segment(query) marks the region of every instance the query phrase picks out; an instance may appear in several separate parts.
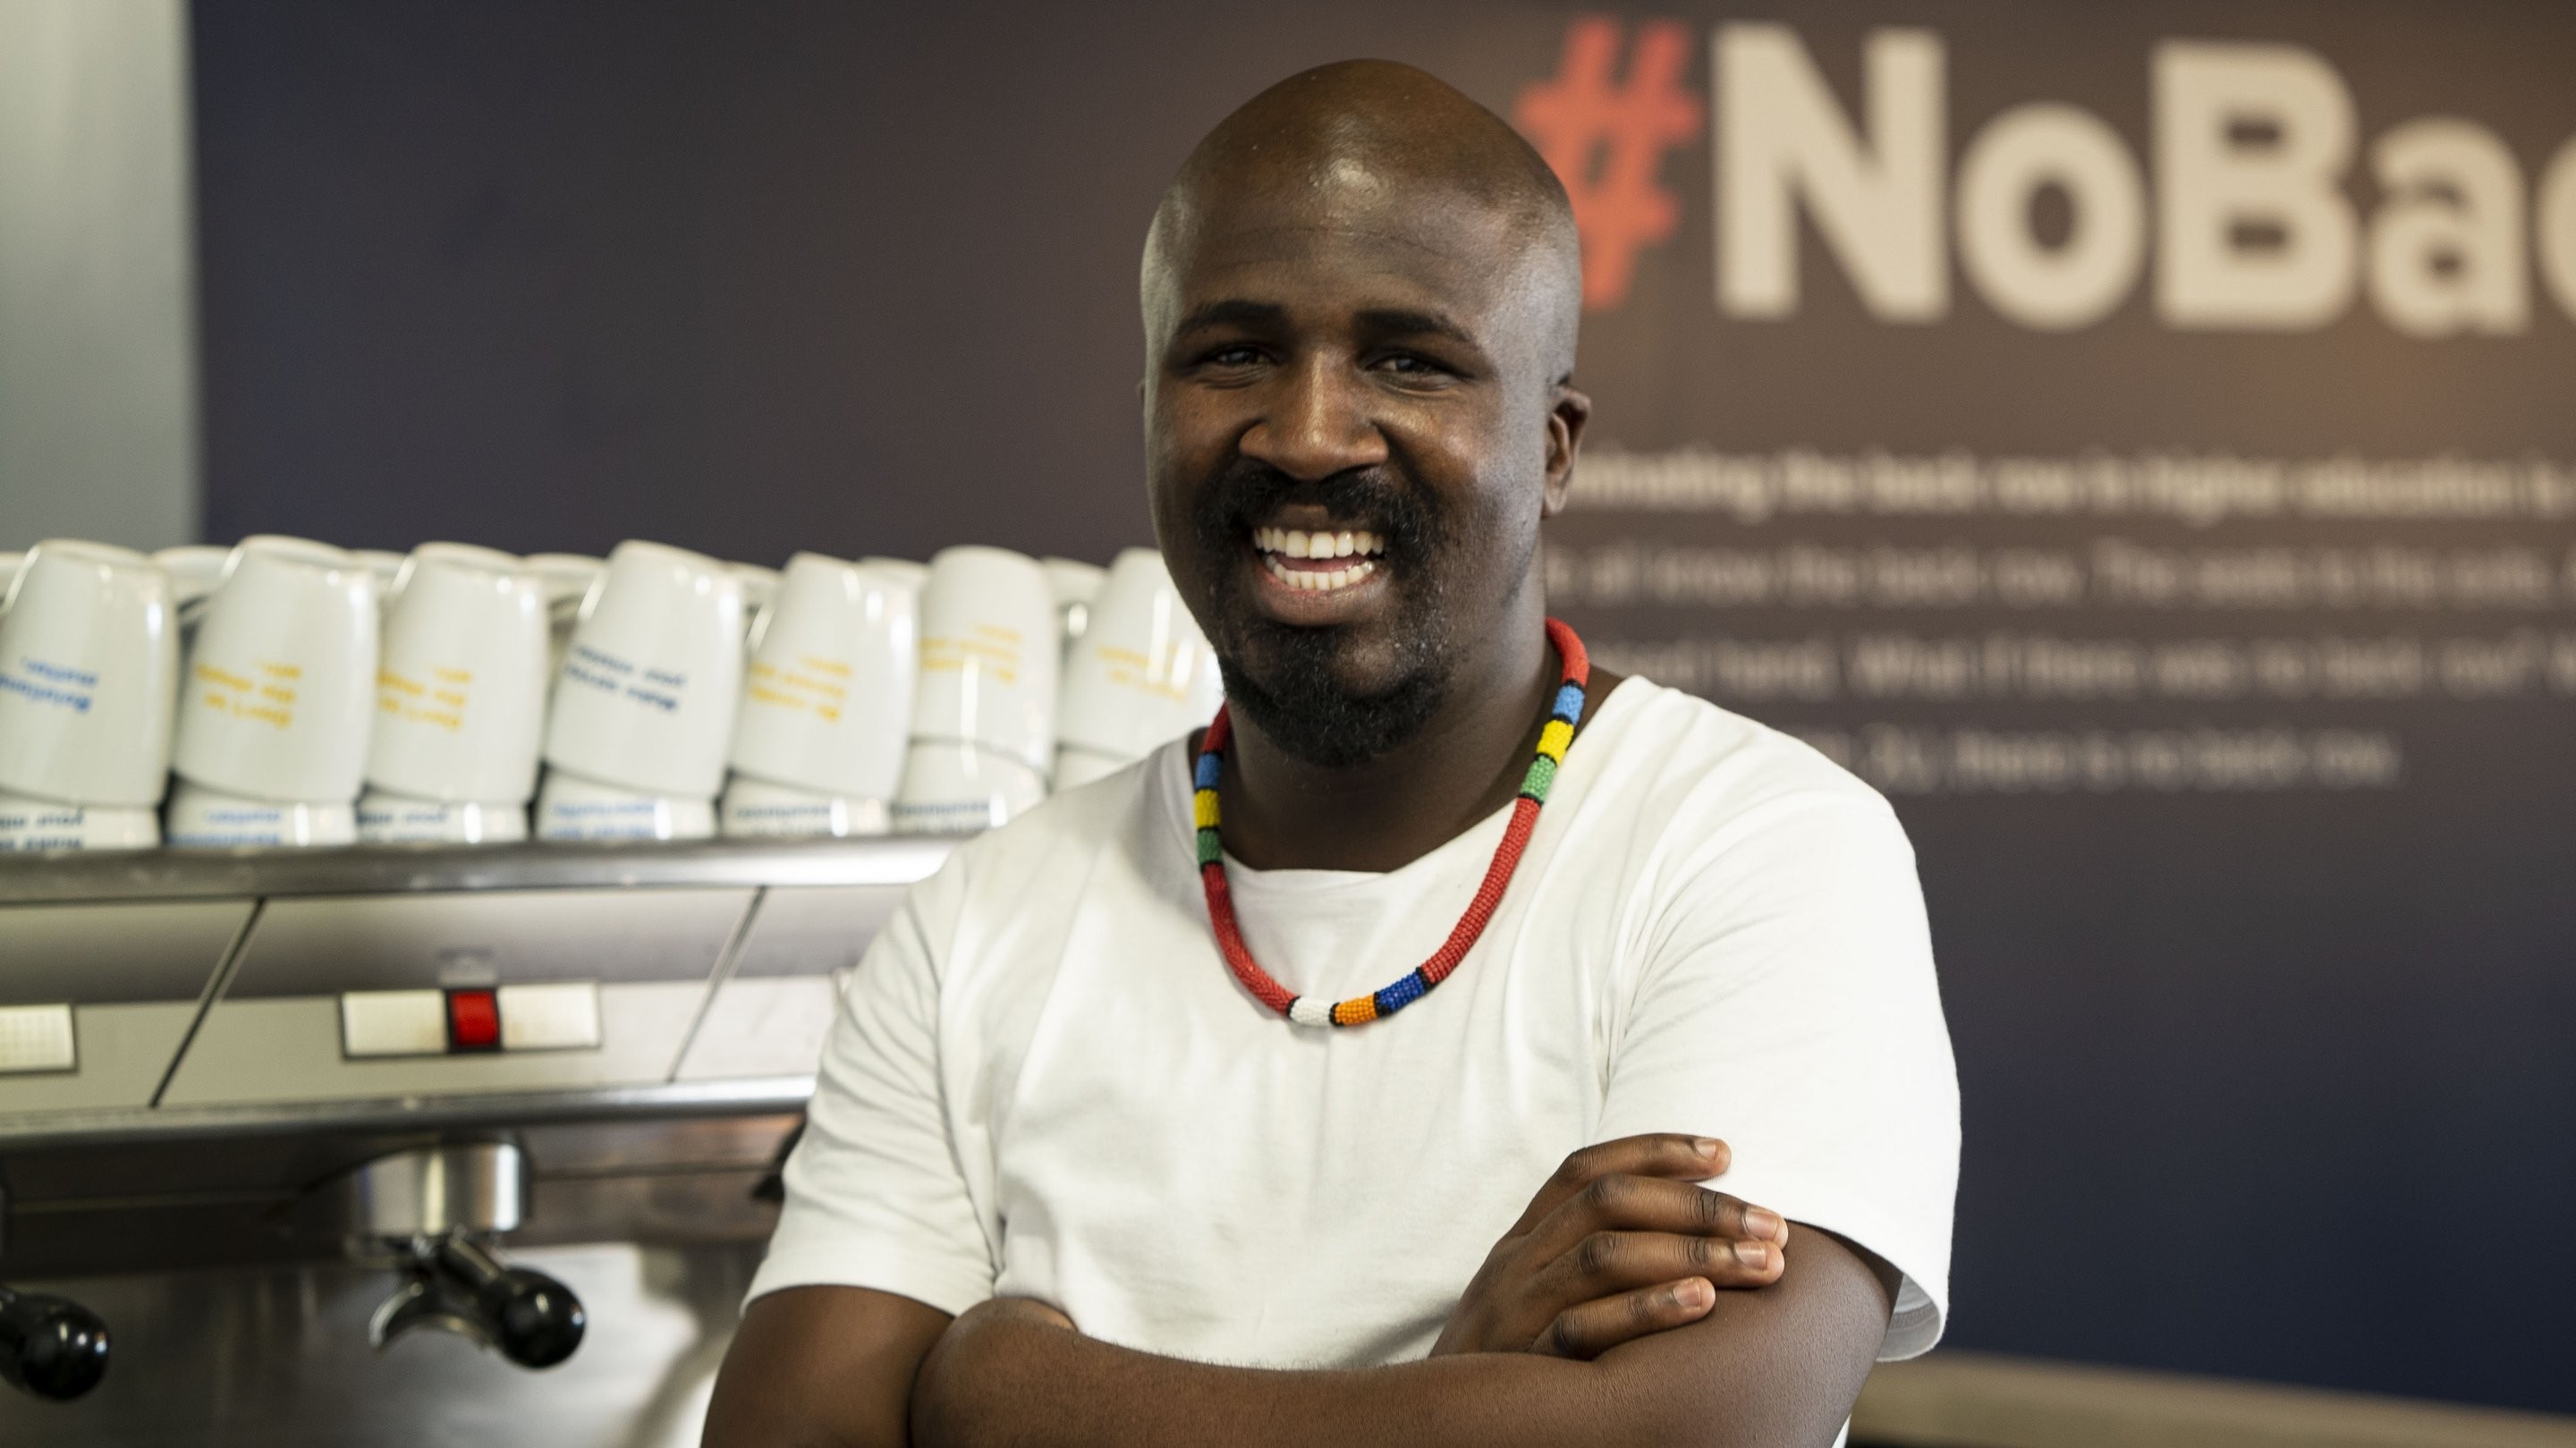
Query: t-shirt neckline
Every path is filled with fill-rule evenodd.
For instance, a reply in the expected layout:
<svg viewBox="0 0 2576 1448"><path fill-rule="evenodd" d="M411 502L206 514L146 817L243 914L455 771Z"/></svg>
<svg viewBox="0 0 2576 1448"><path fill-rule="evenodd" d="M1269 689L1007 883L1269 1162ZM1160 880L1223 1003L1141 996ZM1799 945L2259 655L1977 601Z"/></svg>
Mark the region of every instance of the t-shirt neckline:
<svg viewBox="0 0 2576 1448"><path fill-rule="evenodd" d="M1262 870L1244 865L1229 853L1223 856L1230 882L1273 892L1305 892L1363 887L1399 881L1412 872L1441 869L1445 856L1480 845L1489 852L1504 827L1513 806L1508 802L1423 854L1386 872L1294 868ZM1608 695L1589 705L1589 721L1573 740L1551 790L1551 798L1569 791L1569 774L1580 784L1594 752L1583 746L1609 722L1613 711L1625 713L1629 706L1618 701L1641 691L1630 688L1645 682L1637 675L1624 676ZM1195 752L1187 735L1170 748L1174 757L1163 776L1167 793L1175 794L1184 808L1164 811L1179 846L1194 857L1195 832L1188 822Z"/></svg>

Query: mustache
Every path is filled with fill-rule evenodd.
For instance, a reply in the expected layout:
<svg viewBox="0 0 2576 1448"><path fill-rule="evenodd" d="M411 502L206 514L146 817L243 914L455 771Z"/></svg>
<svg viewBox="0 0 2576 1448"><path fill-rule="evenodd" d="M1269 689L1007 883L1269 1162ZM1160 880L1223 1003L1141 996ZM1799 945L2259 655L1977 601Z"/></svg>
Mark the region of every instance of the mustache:
<svg viewBox="0 0 2576 1448"><path fill-rule="evenodd" d="M1405 483L1393 469L1382 465L1347 470L1318 479L1300 480L1258 460L1237 455L1201 494L1197 520L1200 542L1213 552L1240 538L1281 505L1293 503L1318 506L1338 518L1367 518L1393 560L1422 557L1434 549L1444 533L1441 509L1420 489Z"/></svg>

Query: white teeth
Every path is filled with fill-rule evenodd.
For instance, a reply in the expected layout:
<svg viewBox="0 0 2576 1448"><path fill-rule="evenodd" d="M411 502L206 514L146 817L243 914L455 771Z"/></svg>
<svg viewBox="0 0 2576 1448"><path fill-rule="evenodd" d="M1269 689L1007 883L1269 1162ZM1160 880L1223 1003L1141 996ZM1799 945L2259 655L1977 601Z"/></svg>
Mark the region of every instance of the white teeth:
<svg viewBox="0 0 2576 1448"><path fill-rule="evenodd" d="M1364 559L1342 569L1327 571L1288 568L1275 557L1265 558L1265 564L1272 576L1292 589L1315 592L1330 592L1354 585L1372 575L1377 565L1374 561Z"/></svg>
<svg viewBox="0 0 2576 1448"><path fill-rule="evenodd" d="M1373 532L1363 530L1325 531L1312 532L1272 527L1255 529L1254 542L1259 550L1288 557L1328 559L1355 556L1377 556L1383 552L1383 540Z"/></svg>

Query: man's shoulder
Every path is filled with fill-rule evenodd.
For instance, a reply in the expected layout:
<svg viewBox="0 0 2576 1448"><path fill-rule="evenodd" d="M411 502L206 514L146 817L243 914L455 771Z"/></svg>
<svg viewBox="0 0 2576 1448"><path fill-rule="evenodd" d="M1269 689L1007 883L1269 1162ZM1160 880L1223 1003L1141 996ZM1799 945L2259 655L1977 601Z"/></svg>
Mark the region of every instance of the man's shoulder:
<svg viewBox="0 0 2576 1448"><path fill-rule="evenodd" d="M1596 747L1604 756L1599 772L1609 789L1638 803L1665 801L1702 831L1736 814L1802 804L1893 816L1879 792L1806 741L1693 695L1632 675L1613 692L1595 726Z"/></svg>

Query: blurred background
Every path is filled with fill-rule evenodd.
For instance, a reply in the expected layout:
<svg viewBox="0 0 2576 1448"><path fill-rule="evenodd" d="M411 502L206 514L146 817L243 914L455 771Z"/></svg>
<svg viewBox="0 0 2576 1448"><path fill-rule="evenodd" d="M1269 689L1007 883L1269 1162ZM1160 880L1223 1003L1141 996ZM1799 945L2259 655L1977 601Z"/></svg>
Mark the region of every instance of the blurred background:
<svg viewBox="0 0 2576 1448"><path fill-rule="evenodd" d="M1965 1097L1951 1354L1991 1375L1975 1393L2096 1405L2199 1377L2575 1415L2576 1141L2576 315L2576 10L2507 0L1916 0L1606 9L1548 3L951 5L0 0L0 550L67 535L147 548L273 531L396 551L430 538L596 554L632 536L774 566L795 550L916 557L961 541L1095 560L1150 541L1139 458L1137 252L1158 191L1196 138L1242 99L1304 65L1361 54L1420 63L1515 122L1566 177L1587 243L1582 384L1599 408L1571 508L1546 539L1551 596L1605 659L1806 736L1891 795L1918 849ZM1888 1374L1879 1442L2075 1441L1965 1416L1972 1392ZM2402 1436L2260 1441L2571 1441L2566 1425L2489 1413L2420 1420ZM2344 1398L2263 1398L2320 1434ZM1995 1387L2034 1359L2120 1371Z"/></svg>

